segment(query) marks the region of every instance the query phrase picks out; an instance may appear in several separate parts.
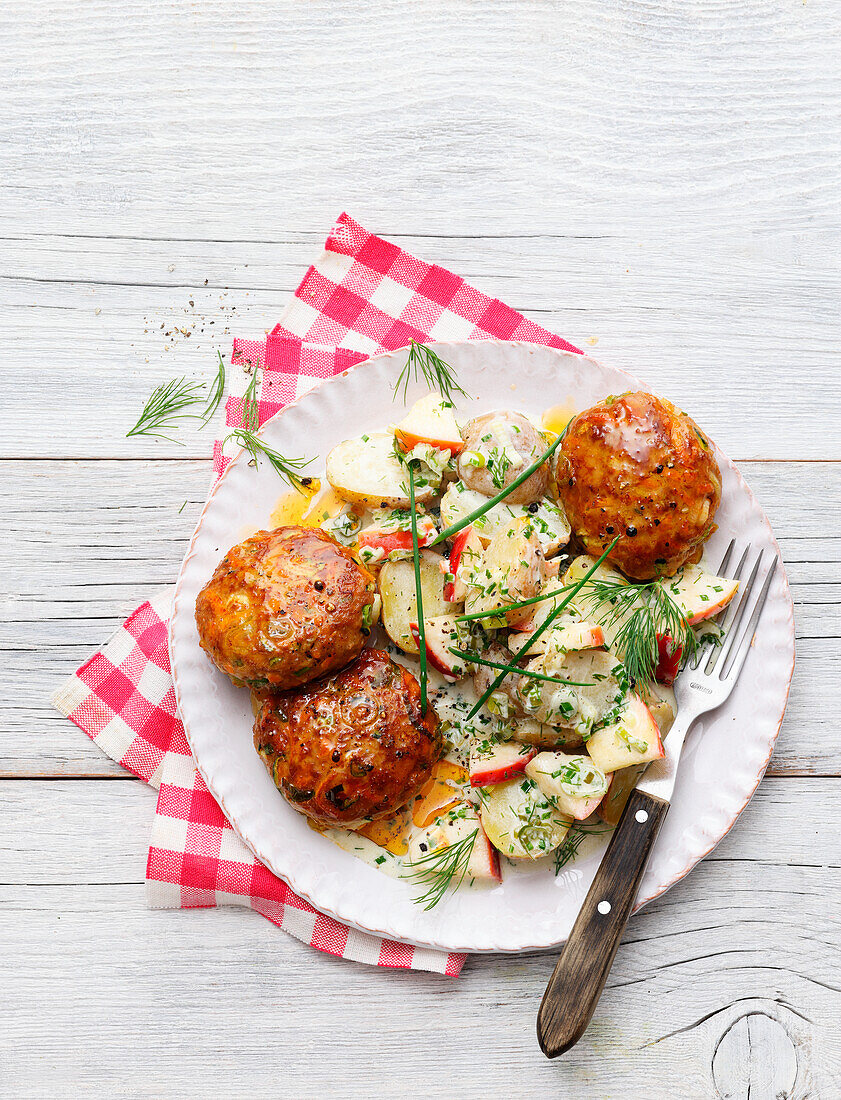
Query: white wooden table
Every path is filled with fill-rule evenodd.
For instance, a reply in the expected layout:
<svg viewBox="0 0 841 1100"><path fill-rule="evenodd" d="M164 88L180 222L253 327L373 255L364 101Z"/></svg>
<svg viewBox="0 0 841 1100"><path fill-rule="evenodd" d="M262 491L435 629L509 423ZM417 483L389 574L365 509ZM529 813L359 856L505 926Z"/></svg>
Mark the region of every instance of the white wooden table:
<svg viewBox="0 0 841 1100"><path fill-rule="evenodd" d="M135 3L5 0L0 15L4 53L0 115L0 286L4 348L0 438L3 562L0 775L0 1092L3 1096L438 1097L838 1097L841 1093L840 855L841 733L839 711L841 443L839 439L841 243L841 32L832 0L732 0L728 3L435 2L139 0ZM252 337L270 327L341 209L418 254L452 268L609 363L630 369L695 415L737 461L776 527L796 599L798 662L787 718L765 782L731 834L690 877L632 920L592 1027L571 1055L549 1064L534 1042L534 1014L554 960L547 956L472 958L459 980L370 969L316 954L249 911L147 911L143 862L155 794L109 761L49 707L48 694L148 593L172 581L208 484L208 435L184 434L185 447L124 438L152 385L180 373L205 376L234 333Z"/></svg>

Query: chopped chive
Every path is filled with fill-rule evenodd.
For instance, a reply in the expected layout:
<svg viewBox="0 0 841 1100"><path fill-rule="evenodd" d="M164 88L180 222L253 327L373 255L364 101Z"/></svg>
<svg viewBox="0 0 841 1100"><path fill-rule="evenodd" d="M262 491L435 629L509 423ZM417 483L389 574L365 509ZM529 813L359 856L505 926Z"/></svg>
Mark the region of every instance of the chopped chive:
<svg viewBox="0 0 841 1100"><path fill-rule="evenodd" d="M413 560L416 591L418 635L418 643L420 663L421 715L425 716L427 708L427 659L425 641L425 628L419 558L419 549L417 529L417 518L415 508L414 466L411 460L408 465Z"/></svg>
<svg viewBox="0 0 841 1100"><path fill-rule="evenodd" d="M514 674L521 675L538 680L561 684L566 686L587 687L594 687L596 683L571 681L554 677L517 666L492 661L471 653L448 647L448 652L463 658L469 663L476 663L502 670Z"/></svg>
<svg viewBox="0 0 841 1100"><path fill-rule="evenodd" d="M456 617L456 621L460 622L498 616L507 612L529 606L563 594L570 586L564 586L559 589L494 609L463 614Z"/></svg>
<svg viewBox="0 0 841 1100"><path fill-rule="evenodd" d="M549 614L542 624L536 628L525 644L523 652L527 653L536 640L543 634L573 597L586 583L615 546L619 540L618 534L611 543L578 583L572 586L569 592L559 604ZM504 670L495 679L475 704L467 716L468 719L474 717L487 700L498 688L508 673Z"/></svg>

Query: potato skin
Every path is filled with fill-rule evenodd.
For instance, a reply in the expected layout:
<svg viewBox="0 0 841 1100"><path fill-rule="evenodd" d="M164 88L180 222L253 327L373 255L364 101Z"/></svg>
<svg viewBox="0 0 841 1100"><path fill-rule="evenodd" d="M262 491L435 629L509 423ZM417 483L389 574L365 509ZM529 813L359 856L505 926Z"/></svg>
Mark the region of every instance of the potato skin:
<svg viewBox="0 0 841 1100"><path fill-rule="evenodd" d="M438 719L430 705L422 718L420 708L420 687L415 677L381 650L366 649L353 665L336 674L294 691L266 695L254 725L254 743L279 790L296 810L325 825L355 825L365 818L386 817L416 796L443 751Z"/></svg>
<svg viewBox="0 0 841 1100"><path fill-rule="evenodd" d="M258 533L229 550L196 600L196 619L201 645L212 661L234 680L257 690L294 688L345 666L359 655L370 631L370 609L375 597L375 582L370 573L327 533L310 527L288 526Z"/></svg>
<svg viewBox="0 0 841 1100"><path fill-rule="evenodd" d="M479 492L488 497L493 497L510 484L547 449L543 438L533 424L518 412L500 411L484 414L468 422L462 430L464 448L459 459L459 476L468 488ZM506 428L510 444L523 460L523 465L519 467L512 466L506 470L499 485L494 482L492 471L487 468L478 469L470 466L464 457L465 453L474 450L485 452L488 447L498 446L495 440L484 443L483 438L493 421L500 421ZM506 496L506 504L527 504L541 499L548 489L551 478L548 461L540 467L521 485Z"/></svg>
<svg viewBox="0 0 841 1100"><path fill-rule="evenodd" d="M570 424L561 445L558 466L558 489L573 531L588 553L599 556L617 534L622 538L608 557L629 577L642 580L673 575L682 565L699 561L704 543L715 528L714 517L721 498L721 476L712 444L691 418L664 399L642 392L630 392L615 398L610 398L576 416Z"/></svg>

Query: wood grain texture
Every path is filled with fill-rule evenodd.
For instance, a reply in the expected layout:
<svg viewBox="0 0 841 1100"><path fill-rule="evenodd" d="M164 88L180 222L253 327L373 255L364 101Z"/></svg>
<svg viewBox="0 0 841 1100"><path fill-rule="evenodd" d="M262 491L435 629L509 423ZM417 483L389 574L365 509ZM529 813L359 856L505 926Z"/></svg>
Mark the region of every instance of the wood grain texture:
<svg viewBox="0 0 841 1100"><path fill-rule="evenodd" d="M0 462L0 535L7 549L7 591L0 601L0 692L5 699L4 724L7 736L0 740L0 775L127 775L50 708L49 696L68 674L101 644L135 606L174 580L209 484L210 464L206 461L86 461ZM797 665L786 722L771 764L772 774L841 774L841 722L838 705L841 626L838 564L841 542L827 527L827 517L841 512L841 463L744 463L741 470L769 513L782 549L794 593L797 637Z"/></svg>
<svg viewBox="0 0 841 1100"><path fill-rule="evenodd" d="M716 1044L749 1011L781 1018L796 1048L799 1075L812 1074L813 1088L793 1095L832 1098L841 1087L841 1041L834 1023L841 1011L841 993L835 980L841 960L837 936L839 780L768 779L720 848L668 894L632 918L595 1018L580 1045L558 1062L547 1063L535 1044L533 1019L556 958L552 955L471 958L457 983L432 975L380 971L317 954L283 935L258 915L241 910L147 911L142 887L147 829L155 794L138 781L117 784L92 781L8 781L0 786L4 809L0 971L6 1009L0 1043L6 1094L52 1096L70 1081L81 1095L193 1096L206 1092L230 1097L336 1095L369 1100L375 1071L377 1095L450 1098L456 1078L463 1095L638 1097L641 1074L652 1097L677 1095L669 1086L679 1079L681 1100L712 1097ZM733 1080L722 1061L728 1050L715 1059L716 1081Z"/></svg>
<svg viewBox="0 0 841 1100"><path fill-rule="evenodd" d="M609 6L536 0L360 4L359 0L194 0L89 0L83 7L9 0L0 6L4 54L0 119L0 303L4 325L3 400L0 404L0 523L6 580L0 600L0 776L0 888L0 1095L172 1096L431 1096L566 1097L673 1097L835 1097L841 1094L837 847L841 732L839 595L841 470L839 339L841 119L837 10L822 0L616 1ZM610 364L628 369L696 416L741 467L777 532L796 598L798 660L789 710L767 780L723 844L687 879L631 921L597 1014L581 1043L560 1062L546 1063L534 1040L534 1019L553 956L471 959L458 983L423 974L381 972L318 955L245 911L148 912L141 883L154 794L106 759L48 706L49 692L150 592L172 581L207 488L210 434L183 433L184 447L124 438L152 385L176 375L205 376L234 333L252 337L271 327L341 208L421 256L449 267Z"/></svg>

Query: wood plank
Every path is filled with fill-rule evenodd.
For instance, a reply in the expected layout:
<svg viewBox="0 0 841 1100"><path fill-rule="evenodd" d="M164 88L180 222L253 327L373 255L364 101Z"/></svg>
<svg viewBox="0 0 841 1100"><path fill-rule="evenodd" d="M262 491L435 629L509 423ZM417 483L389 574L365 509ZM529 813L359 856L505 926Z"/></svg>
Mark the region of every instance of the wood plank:
<svg viewBox="0 0 841 1100"><path fill-rule="evenodd" d="M838 779L769 779L719 849L686 879L632 920L593 1023L578 1048L554 1064L541 1058L534 1035L535 1012L554 961L553 955L472 957L458 982L430 975L381 971L319 955L245 910L146 911L142 883L152 793L139 784L106 784L88 781L4 782L0 789L8 813L0 848L0 972L7 1008L0 1044L5 1089L12 1095L55 1095L60 1089L94 1095L192 1096L208 1090L228 1096L339 1094L367 1100L375 1066L378 1095L450 1097L454 1075L464 1095L547 1095L637 1097L643 1077L650 1096L664 1096L703 1097L734 1081L734 1048L744 1052L756 1081L760 1055L782 1050L774 1073L796 1077L795 1097L833 1096L838 1092L841 1039L830 1023L841 1012L841 993L832 979L841 962L833 915L838 903ZM282 1051L282 1073L267 1052Z"/></svg>
<svg viewBox="0 0 841 1100"><path fill-rule="evenodd" d="M7 547L7 594L0 605L0 645L5 653L0 671L5 737L0 745L0 775L125 775L50 707L49 696L57 685L110 635L123 618L154 591L173 583L209 482L208 462L92 462L8 462L0 465L0 532ZM840 622L837 579L841 542L826 527L826 517L841 511L841 464L746 463L742 469L774 523L792 583L796 604L798 662L787 719L770 769L776 774L841 774L838 695Z"/></svg>
<svg viewBox="0 0 841 1100"><path fill-rule="evenodd" d="M402 224L405 232L487 234L519 231L605 233L657 227L674 238L712 227L741 237L757 231L759 247L777 226L808 248L834 220L838 134L837 30L831 6L742 0L710 10L700 4L678 9L657 0L643 13L627 0L607 12L586 6L565 12L535 0L518 5L516 26L492 0L450 5L420 0L410 8L391 0L372 8L353 2L279 0L269 11L257 0L221 7L172 1L136 5L128 15L111 0L91 0L81 22L57 0L33 6L11 0L2 7L10 75L2 132L3 178L10 182L1 222L16 232L37 213L43 231L182 238L217 236L262 240L280 222L320 233L344 202L379 229ZM429 82L429 57L436 57L434 86Z"/></svg>
<svg viewBox="0 0 841 1100"><path fill-rule="evenodd" d="M467 275L484 291L499 297L611 365L627 369L689 411L736 458L841 458L832 412L841 397L841 382L835 365L835 316L831 304L841 291L841 267L822 249L807 276L792 266L790 255L769 258L762 247L747 256L740 242L705 238L696 256L684 241L634 237L494 239L402 238L403 246ZM325 231L272 242L147 241L36 235L4 240L0 293L9 349L5 381L13 401L0 407L0 454L12 457L80 455L113 457L202 456L213 436L187 424L177 435L187 449L170 442L125 437L154 385L175 376L213 377L218 349L228 355L233 334L257 338L273 326L307 267L320 252ZM41 393L62 393L62 401L43 401L36 423L18 413L18 403L30 400L35 377ZM799 405L811 409L810 432L791 414L794 377ZM639 284L631 288L626 267L633 262ZM102 386L102 378L119 376L119 384ZM762 402L756 402L757 378L762 378Z"/></svg>

